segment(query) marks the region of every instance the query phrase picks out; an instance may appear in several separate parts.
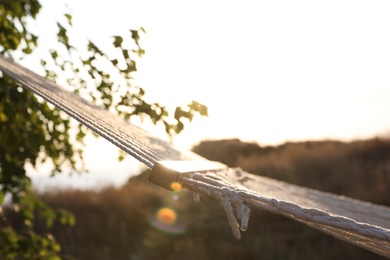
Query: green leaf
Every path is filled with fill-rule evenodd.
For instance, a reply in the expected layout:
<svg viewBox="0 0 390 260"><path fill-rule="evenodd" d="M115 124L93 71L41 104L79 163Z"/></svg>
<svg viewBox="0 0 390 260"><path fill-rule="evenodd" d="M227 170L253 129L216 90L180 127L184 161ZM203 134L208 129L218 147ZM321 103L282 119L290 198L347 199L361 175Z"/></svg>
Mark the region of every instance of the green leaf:
<svg viewBox="0 0 390 260"><path fill-rule="evenodd" d="M133 53L138 54L136 55L142 58L145 54L145 50L141 49L136 49L138 50L132 50Z"/></svg>
<svg viewBox="0 0 390 260"><path fill-rule="evenodd" d="M117 59L113 59L114 60L111 60L112 63L115 67L118 63L118 60Z"/></svg>
<svg viewBox="0 0 390 260"><path fill-rule="evenodd" d="M121 46L122 42L123 42L123 38L120 36L114 36L114 41L113 43L114 47L118 47Z"/></svg>
<svg viewBox="0 0 390 260"><path fill-rule="evenodd" d="M66 19L67 18L69 25L73 26L72 25L72 15L68 14L65 14Z"/></svg>
<svg viewBox="0 0 390 260"><path fill-rule="evenodd" d="M197 112L201 115L204 116L208 116L208 110L207 106L204 105L198 102L194 101L193 101L187 106L189 107L193 110Z"/></svg>
<svg viewBox="0 0 390 260"><path fill-rule="evenodd" d="M178 122L178 123L175 130L176 134L179 134L184 128L184 124L182 122Z"/></svg>
<svg viewBox="0 0 390 260"><path fill-rule="evenodd" d="M181 107L177 107L175 111L174 118L178 121L180 121L181 118L186 118L190 120L191 121L193 117L193 113L192 113L188 111L184 111Z"/></svg>
<svg viewBox="0 0 390 260"><path fill-rule="evenodd" d="M131 34L131 38L135 41L136 44L138 44L140 38L139 33L137 30L130 30Z"/></svg>
<svg viewBox="0 0 390 260"><path fill-rule="evenodd" d="M93 42L89 41L88 46L88 50L94 53L96 53L102 56L106 56L104 54Z"/></svg>
<svg viewBox="0 0 390 260"><path fill-rule="evenodd" d="M54 60L57 59L58 55L57 51L52 51L50 52L51 56Z"/></svg>

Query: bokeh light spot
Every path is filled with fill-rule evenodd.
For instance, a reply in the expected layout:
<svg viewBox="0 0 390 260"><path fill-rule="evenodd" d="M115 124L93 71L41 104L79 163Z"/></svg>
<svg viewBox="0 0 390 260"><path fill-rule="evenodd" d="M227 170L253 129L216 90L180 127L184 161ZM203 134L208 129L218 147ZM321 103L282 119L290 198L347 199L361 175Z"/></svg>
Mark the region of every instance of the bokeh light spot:
<svg viewBox="0 0 390 260"><path fill-rule="evenodd" d="M150 221L150 224L157 229L163 232L171 234L181 234L185 232L186 230L186 225L179 218L176 212L172 209L167 207L163 207L158 210L153 216Z"/></svg>
<svg viewBox="0 0 390 260"><path fill-rule="evenodd" d="M173 182L171 185L171 189L174 191L178 191L182 189L182 185L178 182Z"/></svg>
<svg viewBox="0 0 390 260"><path fill-rule="evenodd" d="M169 225L175 222L177 217L176 212L173 210L169 208L161 208L157 213L157 220L162 223L166 225Z"/></svg>

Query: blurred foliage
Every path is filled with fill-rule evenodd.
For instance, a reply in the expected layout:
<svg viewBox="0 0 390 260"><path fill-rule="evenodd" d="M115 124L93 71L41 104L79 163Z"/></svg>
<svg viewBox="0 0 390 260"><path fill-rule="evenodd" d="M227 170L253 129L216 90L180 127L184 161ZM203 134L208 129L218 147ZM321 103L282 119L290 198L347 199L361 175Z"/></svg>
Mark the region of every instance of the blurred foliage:
<svg viewBox="0 0 390 260"><path fill-rule="evenodd" d="M236 240L232 234L224 211L218 202L203 193L199 204L194 204L191 192L185 189L178 192L170 192L153 184L148 181L149 172L145 171L142 175L132 178L122 188L107 188L99 192L91 191L68 190L48 192L38 195L53 208L65 208L72 212L78 220L74 227L55 225L48 229L41 225L36 232L52 232L57 238L62 247L62 259L250 259L338 259L342 258L359 259L386 259L380 256L311 228L303 224L282 216L252 208L249 229L242 234L242 240ZM338 190L340 194L386 205L390 205L388 193L390 186L389 173L390 141L382 138L348 143L332 141L289 143L273 147L261 147L253 143L245 143L238 140L205 141L197 145L195 150L205 151L201 155L208 158L216 152L227 151L224 158L220 158L223 163L231 159L230 152L237 155L233 164L274 178L331 192ZM155 225L153 221L157 210L166 207L174 210L178 216L175 224L165 229ZM362 186L368 186L369 192L362 192ZM177 227L181 227L177 233Z"/></svg>
<svg viewBox="0 0 390 260"><path fill-rule="evenodd" d="M88 130L85 126L80 125L30 92L25 90L15 81L0 73L0 205L2 205L6 194L11 195L11 204L21 221L18 227L13 226L0 206L0 259L58 259L59 245L50 233L34 233L35 212L39 212L48 227L57 219L63 224L74 225L75 221L72 215L63 210L53 210L35 197L30 191L31 183L25 172L26 163L34 165L50 160L54 166L53 174L66 166L72 171L84 171L82 150L83 140ZM58 45L49 50L49 58L41 58L40 63L46 77L54 81L67 82L70 90L76 92L100 106L128 119L133 116L149 118L154 124L162 123L168 135L180 134L184 127L183 119L191 120L196 113L207 116L207 107L194 101L187 105L177 107L172 123L166 108L158 103L148 103L145 99L145 90L133 84L133 73L137 71L136 60L146 53L140 46L139 41L144 29L130 30L129 35L113 37L112 47L117 50L116 57L110 57L90 40L84 50L76 50L67 32L72 29L72 15L66 12L57 24L58 31L56 37ZM33 52L39 46L39 35L32 33L29 27L38 16L41 6L39 0L0 0L0 53L6 57L25 57ZM123 160L124 152L118 157ZM75 128L77 133L71 135Z"/></svg>

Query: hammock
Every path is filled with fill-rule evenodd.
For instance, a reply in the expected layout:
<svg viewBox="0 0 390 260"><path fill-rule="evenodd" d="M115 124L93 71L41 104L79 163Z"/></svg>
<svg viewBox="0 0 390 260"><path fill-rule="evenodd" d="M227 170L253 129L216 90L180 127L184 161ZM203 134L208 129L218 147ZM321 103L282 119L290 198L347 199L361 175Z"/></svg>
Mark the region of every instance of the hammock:
<svg viewBox="0 0 390 260"><path fill-rule="evenodd" d="M229 168L222 164L208 161L192 152L179 150L168 143L129 123L118 116L111 113L90 103L78 96L8 59L0 56L0 70L4 73L18 82L25 88L33 92L80 122L115 145L152 169L150 180L164 188L171 189L171 185L177 183L193 191L195 200L199 200L199 193L204 193L217 199L222 205L226 212L229 223L236 238L241 238L241 231L245 231L249 226L250 207L258 208L283 215L338 238L386 257L390 258L390 208L349 198L298 186L251 174L238 169Z"/></svg>

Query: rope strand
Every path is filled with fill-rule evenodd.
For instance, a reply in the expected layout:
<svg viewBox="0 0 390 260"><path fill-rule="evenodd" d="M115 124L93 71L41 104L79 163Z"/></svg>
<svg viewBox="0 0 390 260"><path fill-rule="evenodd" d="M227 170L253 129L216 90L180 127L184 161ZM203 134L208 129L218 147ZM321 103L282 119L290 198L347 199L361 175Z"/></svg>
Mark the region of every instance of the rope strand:
<svg viewBox="0 0 390 260"><path fill-rule="evenodd" d="M354 218L345 216L352 213L346 211L344 215L333 214L328 211L321 208L319 200L317 207L305 207L291 201L264 196L246 188L240 183L239 179L234 179L233 176L240 176L241 178L250 175L237 168L235 169L228 169L215 172L197 173L188 174L181 176L181 181L183 186L196 192L204 193L216 199L223 207L227 215L228 221L234 235L237 239L241 239L240 229L245 232L248 227L250 211L249 205L251 206L289 217L342 239L360 246L387 257L390 257L390 229L378 225L370 224L359 221L359 214ZM317 196L321 195L322 203L326 203L344 206L348 205L345 198L299 187L298 191L316 194ZM384 219L386 215L383 211L388 212L386 223L390 226L390 209L382 207L376 207L372 208L373 205L367 204L354 200L350 200L349 203L361 203L358 205L371 206L370 214L374 215L378 210L377 215ZM274 185L277 181L265 179L261 179ZM242 222L239 226L238 219Z"/></svg>

